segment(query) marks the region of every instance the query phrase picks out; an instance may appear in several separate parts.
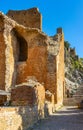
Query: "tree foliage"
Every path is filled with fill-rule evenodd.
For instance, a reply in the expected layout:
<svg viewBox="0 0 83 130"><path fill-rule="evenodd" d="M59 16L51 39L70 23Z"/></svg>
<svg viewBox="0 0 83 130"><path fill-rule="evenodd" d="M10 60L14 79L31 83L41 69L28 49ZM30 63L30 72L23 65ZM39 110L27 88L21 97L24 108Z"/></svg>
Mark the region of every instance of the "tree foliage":
<svg viewBox="0 0 83 130"><path fill-rule="evenodd" d="M70 43L68 41L64 41L64 44L67 49L70 48Z"/></svg>

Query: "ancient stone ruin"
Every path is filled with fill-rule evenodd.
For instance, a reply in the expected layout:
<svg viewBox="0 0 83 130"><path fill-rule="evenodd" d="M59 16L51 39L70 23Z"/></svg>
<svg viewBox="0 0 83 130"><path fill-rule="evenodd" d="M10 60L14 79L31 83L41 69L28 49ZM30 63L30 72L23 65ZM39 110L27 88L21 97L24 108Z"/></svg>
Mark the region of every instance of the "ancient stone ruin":
<svg viewBox="0 0 83 130"><path fill-rule="evenodd" d="M10 101L12 106L25 106L34 107L34 105L38 106L38 111L42 111L43 115L44 117L44 112L43 110L45 106L46 102L48 106L48 110L50 110L50 105L52 109L52 112L55 108L56 109L63 104L64 84L64 35L61 27L57 29L57 34L52 37L47 36L46 34L42 32L42 17L40 13L37 8L31 8L33 9L18 11L12 11L10 10L5 16L1 11L0 14L0 91L4 91L4 92L3 96L0 92L0 104L3 105L6 101L8 102Z"/></svg>

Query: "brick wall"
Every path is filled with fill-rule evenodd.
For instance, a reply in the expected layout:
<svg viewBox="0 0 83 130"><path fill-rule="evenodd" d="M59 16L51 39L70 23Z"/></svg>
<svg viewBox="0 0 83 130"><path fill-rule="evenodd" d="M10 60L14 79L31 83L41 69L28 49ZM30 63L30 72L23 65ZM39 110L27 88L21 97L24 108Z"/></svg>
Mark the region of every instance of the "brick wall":
<svg viewBox="0 0 83 130"><path fill-rule="evenodd" d="M34 85L34 87L29 85L28 86L26 85L20 85L16 88L12 89L12 94L11 92L12 99L11 97L12 107L11 106L7 107L0 107L0 130L25 130L29 127L31 126L39 120L39 119L44 118L44 113L45 97L45 90L43 86L38 83L38 85ZM16 107L17 106L19 107Z"/></svg>
<svg viewBox="0 0 83 130"><path fill-rule="evenodd" d="M37 29L24 28L24 27L19 25L15 23L12 23L15 22L7 19L5 19L5 29L4 33L5 39L5 44L2 46L4 47L6 43L6 45L5 54L6 58L5 60L4 53L1 51L3 53L2 57L3 61L1 62L1 66L3 63L6 67L6 70L3 69L5 68L4 65L0 71L3 76L3 78L0 77L2 79L1 83L3 83L5 80L5 84L6 90L9 90L11 86L15 86L15 84L20 84L27 81L27 78L30 76L34 76L39 82L44 84L45 89L48 90L55 95L55 100L56 100L62 103L63 99L63 93L64 75L64 39L63 34L61 29L60 28L57 32L58 39L49 38L49 37ZM25 61L19 61L18 58L19 53L18 48L19 50L19 45L22 44L20 38L18 39L19 33L24 42L25 40L28 48L28 51L26 52L27 58ZM5 79L4 81L4 77L3 73L5 73ZM17 30L15 31L14 29L13 31L13 27ZM1 32L1 36L2 38L2 34ZM3 49L4 51L4 48L0 48ZM22 16L20 17L23 18ZM21 19L19 20L22 21Z"/></svg>
<svg viewBox="0 0 83 130"><path fill-rule="evenodd" d="M60 36L60 48L59 53L56 58L57 68L56 69L57 77L56 75L57 81L57 88L56 97L57 101L56 99L57 104L62 104L63 102L63 96L64 90L63 92L64 88L64 36L62 30L63 29L60 29L56 31L60 34L61 38Z"/></svg>
<svg viewBox="0 0 83 130"><path fill-rule="evenodd" d="M61 90L59 93L59 97L61 101L59 102L62 102L63 98L63 80L64 75L63 73L64 71L64 67L63 69L64 64L63 57L63 42L64 41L60 40L60 44L59 43L59 42L51 40L46 36L40 35L39 33L35 32L28 32L26 40L28 41L28 57L26 62L21 62L17 64L17 84L19 84L27 81L28 76L35 76L37 80L41 83L43 82L46 90L51 90L49 91L55 95L55 102L58 99L57 94L58 90ZM56 68L59 66L60 70ZM58 54L58 52L59 50L60 54ZM61 85L59 85L59 81L60 82ZM63 75L63 77L62 78L62 73ZM59 79L61 80L58 81L58 79ZM59 48L59 44L60 46L60 48ZM61 35L62 37L62 34ZM59 56L56 56L57 55ZM58 74L59 73L61 74ZM61 98L60 96L61 95ZM61 94L60 93L61 92Z"/></svg>
<svg viewBox="0 0 83 130"><path fill-rule="evenodd" d="M23 85L22 84L17 87L12 89L11 93L11 97L12 105L23 105L21 106L26 105L31 106L39 104L37 105L39 105L41 101L41 104L44 104L45 100L45 90L43 86L39 84L38 85L34 85L33 87L33 85L29 85L26 83L27 84Z"/></svg>
<svg viewBox="0 0 83 130"><path fill-rule="evenodd" d="M20 86L16 88L12 89L11 94L11 100L13 105L23 105L21 106L26 105L33 105L34 101L33 100L33 95L34 97L33 93L34 95L33 88L32 87L25 85L27 86L22 86L24 85Z"/></svg>
<svg viewBox="0 0 83 130"><path fill-rule="evenodd" d="M11 31L13 27L12 26L11 24L13 24L13 22L11 23L12 22L7 19L4 18L6 17L2 14L1 13L0 20L0 60L1 58L0 63L0 89L3 90L1 89L8 91L10 91L11 87L12 85L13 87L14 73L13 73L15 68L14 64L15 66L15 61L14 52L15 48L14 47L16 42L16 38L15 40L14 38L12 42L12 38L11 34L12 35Z"/></svg>
<svg viewBox="0 0 83 130"><path fill-rule="evenodd" d="M5 60L5 64L6 68L5 73L5 89L6 91L10 91L11 90L11 86L14 87L12 86L16 84L13 82L15 82L14 78L15 66L15 59L16 61L15 56L14 50L17 48L15 48L16 42L15 36L12 40L12 35L13 35L11 31L12 29L12 27L10 23L7 23L9 22L5 20L5 25L4 23L5 28L4 33L4 38L6 46L5 53L5 58L6 56Z"/></svg>

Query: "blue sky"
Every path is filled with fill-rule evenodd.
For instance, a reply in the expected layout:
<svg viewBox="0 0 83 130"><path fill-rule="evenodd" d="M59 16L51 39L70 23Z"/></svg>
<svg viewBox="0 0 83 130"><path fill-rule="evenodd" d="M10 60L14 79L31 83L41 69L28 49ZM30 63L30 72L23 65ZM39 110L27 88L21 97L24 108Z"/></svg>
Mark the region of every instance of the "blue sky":
<svg viewBox="0 0 83 130"><path fill-rule="evenodd" d="M45 33L49 35L53 35L56 34L56 28L61 27L63 28L64 36L65 36L65 40L70 42L72 47L75 47L76 49L77 54L81 57L83 57L83 0L0 0L0 11L4 12L5 13L10 9L14 10L18 10L27 9L34 7L38 7L40 12L42 13L43 20L42 25L43 23L42 28Z"/></svg>

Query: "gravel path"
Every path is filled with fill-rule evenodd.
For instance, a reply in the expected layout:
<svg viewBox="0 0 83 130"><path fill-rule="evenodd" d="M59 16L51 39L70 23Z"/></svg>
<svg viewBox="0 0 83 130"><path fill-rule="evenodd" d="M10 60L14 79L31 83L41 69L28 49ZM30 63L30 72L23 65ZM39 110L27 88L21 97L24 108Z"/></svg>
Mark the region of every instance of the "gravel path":
<svg viewBox="0 0 83 130"><path fill-rule="evenodd" d="M63 108L56 113L52 115L48 118L40 121L36 124L32 130L83 130L83 109L79 110L81 109L77 109L74 107L65 107Z"/></svg>

